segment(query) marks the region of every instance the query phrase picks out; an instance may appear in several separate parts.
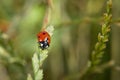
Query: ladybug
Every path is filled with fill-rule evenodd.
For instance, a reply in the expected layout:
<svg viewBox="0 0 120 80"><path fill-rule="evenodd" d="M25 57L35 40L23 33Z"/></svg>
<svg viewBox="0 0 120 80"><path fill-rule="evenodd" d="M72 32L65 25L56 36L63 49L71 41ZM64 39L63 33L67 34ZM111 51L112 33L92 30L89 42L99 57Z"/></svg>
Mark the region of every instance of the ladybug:
<svg viewBox="0 0 120 80"><path fill-rule="evenodd" d="M50 44L50 39L51 41L49 33L45 31L41 31L43 32L39 32L37 35L39 46L42 50L47 49L48 48Z"/></svg>

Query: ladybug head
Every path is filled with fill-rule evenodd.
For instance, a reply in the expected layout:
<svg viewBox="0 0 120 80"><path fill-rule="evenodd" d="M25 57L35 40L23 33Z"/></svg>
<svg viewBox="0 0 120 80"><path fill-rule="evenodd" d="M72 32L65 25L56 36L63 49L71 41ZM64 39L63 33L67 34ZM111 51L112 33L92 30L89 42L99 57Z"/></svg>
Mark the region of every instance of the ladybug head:
<svg viewBox="0 0 120 80"><path fill-rule="evenodd" d="M43 50L48 48L49 47L48 38L44 38L46 39L43 41L39 41L38 44L39 42L39 47Z"/></svg>

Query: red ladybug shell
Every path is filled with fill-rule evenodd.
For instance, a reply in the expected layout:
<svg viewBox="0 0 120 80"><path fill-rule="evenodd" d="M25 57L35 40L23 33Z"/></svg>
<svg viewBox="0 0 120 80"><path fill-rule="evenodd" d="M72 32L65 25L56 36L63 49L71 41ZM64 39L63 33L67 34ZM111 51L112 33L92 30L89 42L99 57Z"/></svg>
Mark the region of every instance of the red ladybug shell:
<svg viewBox="0 0 120 80"><path fill-rule="evenodd" d="M40 46L40 48L44 50L44 49L48 48L50 44L50 39L51 41L50 36L48 33L49 32L43 31L41 33L40 31L37 35L38 39L38 42Z"/></svg>

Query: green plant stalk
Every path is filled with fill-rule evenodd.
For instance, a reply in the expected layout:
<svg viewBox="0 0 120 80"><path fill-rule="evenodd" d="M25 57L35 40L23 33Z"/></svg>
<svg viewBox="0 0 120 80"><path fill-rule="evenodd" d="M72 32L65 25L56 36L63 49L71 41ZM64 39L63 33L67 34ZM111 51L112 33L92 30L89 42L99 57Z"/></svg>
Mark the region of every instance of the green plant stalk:
<svg viewBox="0 0 120 80"><path fill-rule="evenodd" d="M43 78L43 69L41 67L45 59L47 58L48 54L48 50L41 50L39 47L36 52L33 54L32 61L33 69L34 75L34 79L32 78L30 74L28 74L27 80L42 80Z"/></svg>
<svg viewBox="0 0 120 80"><path fill-rule="evenodd" d="M48 50L44 50L38 49L39 50L35 53L34 54L32 58L32 62L34 74L34 79L37 80L42 80L43 78L43 69L41 69L41 67L45 59L47 58L48 54Z"/></svg>
<svg viewBox="0 0 120 80"><path fill-rule="evenodd" d="M107 2L107 6L106 13L104 13L104 22L103 22L101 31L98 35L98 39L97 37L98 40L96 44L95 43L95 47L92 53L91 57L91 61L89 62L91 62L91 66L89 67L93 67L97 66L101 63L102 59L101 59L103 56L105 48L106 48L106 44L109 40L109 38L108 40L109 36L111 28L110 29L111 24L110 26L112 19L112 0L110 0Z"/></svg>

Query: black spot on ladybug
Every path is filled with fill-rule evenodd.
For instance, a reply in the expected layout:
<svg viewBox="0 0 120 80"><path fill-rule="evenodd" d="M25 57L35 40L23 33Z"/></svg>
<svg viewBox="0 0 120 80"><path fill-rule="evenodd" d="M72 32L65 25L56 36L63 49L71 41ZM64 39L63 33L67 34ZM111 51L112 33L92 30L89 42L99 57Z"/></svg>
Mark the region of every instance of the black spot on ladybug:
<svg viewBox="0 0 120 80"><path fill-rule="evenodd" d="M44 35L47 33L43 32L43 36Z"/></svg>

